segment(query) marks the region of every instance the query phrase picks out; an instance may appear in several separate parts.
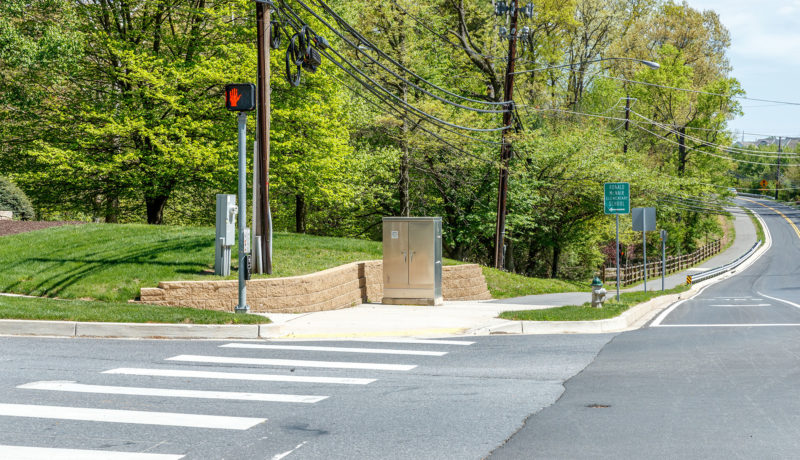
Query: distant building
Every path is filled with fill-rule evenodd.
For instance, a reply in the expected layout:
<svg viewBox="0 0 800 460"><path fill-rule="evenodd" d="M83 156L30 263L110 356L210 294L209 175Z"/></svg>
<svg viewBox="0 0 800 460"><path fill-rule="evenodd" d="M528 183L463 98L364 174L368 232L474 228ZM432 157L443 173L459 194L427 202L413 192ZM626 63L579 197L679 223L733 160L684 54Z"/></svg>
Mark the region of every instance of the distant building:
<svg viewBox="0 0 800 460"><path fill-rule="evenodd" d="M781 138L773 136L764 138L755 140L756 141L738 141L733 144L733 147L740 148L760 148L772 146L777 147L780 138L782 151L794 151L800 143L800 138L796 137L783 137Z"/></svg>

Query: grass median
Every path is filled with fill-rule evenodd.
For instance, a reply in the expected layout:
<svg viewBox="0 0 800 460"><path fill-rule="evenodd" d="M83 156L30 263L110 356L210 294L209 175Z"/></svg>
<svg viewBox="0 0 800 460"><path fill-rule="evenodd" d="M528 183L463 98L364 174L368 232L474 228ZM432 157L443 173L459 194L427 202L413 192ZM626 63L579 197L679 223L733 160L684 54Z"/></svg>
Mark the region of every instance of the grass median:
<svg viewBox="0 0 800 460"><path fill-rule="evenodd" d="M511 320L540 321L583 321L609 319L617 316L634 306L659 296L684 292L690 288L686 284L664 291L650 291L645 293L641 291L621 293L619 304L616 300L615 296L611 295L610 300L604 303L603 308L591 308L591 302L587 302L580 306L572 305L547 309L514 311L507 311L500 314L500 318Z"/></svg>
<svg viewBox="0 0 800 460"><path fill-rule="evenodd" d="M0 318L13 319L94 322L152 323L191 324L262 324L271 322L267 317L249 314L237 314L225 312L190 308L157 306L128 303L53 299L0 296Z"/></svg>

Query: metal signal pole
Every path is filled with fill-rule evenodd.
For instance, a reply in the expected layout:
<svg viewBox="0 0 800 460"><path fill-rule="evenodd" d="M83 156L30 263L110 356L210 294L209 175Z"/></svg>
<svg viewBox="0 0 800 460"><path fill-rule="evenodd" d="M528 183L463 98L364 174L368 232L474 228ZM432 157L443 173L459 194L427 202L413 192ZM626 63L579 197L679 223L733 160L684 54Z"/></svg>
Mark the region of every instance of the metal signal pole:
<svg viewBox="0 0 800 460"><path fill-rule="evenodd" d="M258 168L258 185L254 182L253 186L256 190L258 201L252 204L257 207L256 215L255 232L261 244L253 249L259 251L261 264L258 268L261 273L272 274L272 232L269 196L270 127L270 63L269 42L270 13L271 1L257 0L256 4L257 26L257 142L258 153L254 166Z"/></svg>
<svg viewBox="0 0 800 460"><path fill-rule="evenodd" d="M508 61L504 85L505 92L503 100L507 102L503 116L503 126L507 126L502 132L501 161L499 179L498 204L495 249L495 268L504 269L504 247L505 225L508 179L508 166L512 151L511 146L506 139L512 122L514 73L516 58L516 45L518 10L518 0L514 0L510 26L510 36Z"/></svg>

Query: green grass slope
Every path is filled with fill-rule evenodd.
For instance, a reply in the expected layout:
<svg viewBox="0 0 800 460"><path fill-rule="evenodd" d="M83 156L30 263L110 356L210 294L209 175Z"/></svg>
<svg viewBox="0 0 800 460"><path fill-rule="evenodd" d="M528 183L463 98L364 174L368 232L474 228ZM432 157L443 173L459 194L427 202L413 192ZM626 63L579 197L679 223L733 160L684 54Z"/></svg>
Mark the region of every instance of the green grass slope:
<svg viewBox="0 0 800 460"><path fill-rule="evenodd" d="M214 228L135 225L87 224L79 226L67 226L20 234L0 237L0 292L11 292L40 296L111 301L125 301L138 297L140 287L155 287L159 281L217 279L213 274L214 252ZM277 233L273 239L274 277L291 276L310 273L354 261L382 258L381 243L369 241Z"/></svg>
<svg viewBox="0 0 800 460"><path fill-rule="evenodd" d="M116 302L125 302L138 296L141 287L155 287L159 281L222 279L213 274L214 248L214 229L206 227L184 227L123 224L86 224L78 226L65 226L0 237L0 292L27 294L36 296ZM273 243L273 277L293 276L311 273L355 261L383 258L381 242L341 238L324 237L287 233L276 233ZM558 280L530 278L484 267L484 272L490 291L495 298L502 298L545 293L587 290L588 287ZM445 259L445 265L461 263ZM228 279L238 278L235 270Z"/></svg>

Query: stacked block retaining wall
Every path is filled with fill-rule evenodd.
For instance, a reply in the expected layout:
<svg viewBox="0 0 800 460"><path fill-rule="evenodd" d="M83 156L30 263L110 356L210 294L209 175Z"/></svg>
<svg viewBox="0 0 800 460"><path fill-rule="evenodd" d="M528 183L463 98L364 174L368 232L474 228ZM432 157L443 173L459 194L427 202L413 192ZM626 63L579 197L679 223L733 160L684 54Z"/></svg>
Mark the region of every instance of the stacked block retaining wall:
<svg viewBox="0 0 800 460"><path fill-rule="evenodd" d="M252 312L299 313L347 308L366 302L380 302L383 296L382 273L382 260L352 263L307 275L282 278L254 279L247 282L247 300ZM211 281L171 281L159 283L158 288L142 288L140 299L142 303L170 306L179 306L228 311L233 311L238 301L238 280L215 280ZM442 267L442 292L444 300L483 300L491 298L480 266L473 264Z"/></svg>

